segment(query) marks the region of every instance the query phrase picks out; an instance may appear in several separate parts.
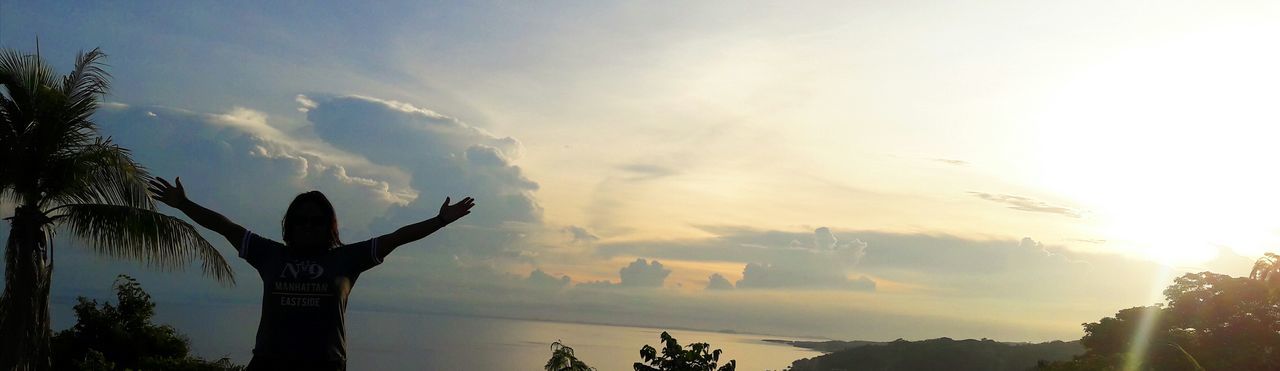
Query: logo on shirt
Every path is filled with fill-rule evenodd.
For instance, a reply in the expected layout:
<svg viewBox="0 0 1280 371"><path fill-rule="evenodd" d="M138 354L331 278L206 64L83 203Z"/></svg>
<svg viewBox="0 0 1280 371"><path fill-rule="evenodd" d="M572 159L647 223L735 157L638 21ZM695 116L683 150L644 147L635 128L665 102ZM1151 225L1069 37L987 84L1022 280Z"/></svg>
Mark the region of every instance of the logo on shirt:
<svg viewBox="0 0 1280 371"><path fill-rule="evenodd" d="M302 261L291 261L285 263L281 272L279 278L291 278L296 279L300 278L315 279L319 277L324 273L324 267L314 261L306 260Z"/></svg>

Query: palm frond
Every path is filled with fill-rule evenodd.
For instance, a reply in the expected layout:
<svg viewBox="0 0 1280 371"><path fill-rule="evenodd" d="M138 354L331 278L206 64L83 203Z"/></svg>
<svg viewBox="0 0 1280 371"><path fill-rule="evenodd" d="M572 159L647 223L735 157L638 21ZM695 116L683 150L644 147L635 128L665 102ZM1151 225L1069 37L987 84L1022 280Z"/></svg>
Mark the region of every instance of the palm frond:
<svg viewBox="0 0 1280 371"><path fill-rule="evenodd" d="M84 52L78 53L74 69L64 77L61 92L67 99L64 110L64 121L73 122L85 121L92 126L92 122L88 120L98 106L98 98L107 92L110 86L109 81L110 75L101 67L105 64L101 61L107 56L98 47L86 53Z"/></svg>
<svg viewBox="0 0 1280 371"><path fill-rule="evenodd" d="M15 185L16 178L14 172L21 160L18 152L21 150L20 139L33 124L33 120L29 117L32 110L17 102L31 102L30 97L34 94L33 89L24 76L34 69L30 64L34 61L34 56L24 55L14 49L0 49L0 152L0 162L0 195L11 196Z"/></svg>
<svg viewBox="0 0 1280 371"><path fill-rule="evenodd" d="M155 210L154 203L148 196L146 183L151 178L145 169L133 161L129 151L113 143L109 138L105 139L99 138L91 144L77 147L68 157L56 159L48 168L41 191L45 192L46 198L41 206L67 204L103 204L125 206L148 210Z"/></svg>
<svg viewBox="0 0 1280 371"><path fill-rule="evenodd" d="M87 52L78 52L74 70L64 77L63 84L63 93L68 96L93 96L105 94L109 87L109 74L101 67L105 64L101 61L107 56L99 47Z"/></svg>
<svg viewBox="0 0 1280 371"><path fill-rule="evenodd" d="M0 108L0 202L11 199L14 195L13 191L15 185L14 170L19 160L16 150L13 145L16 141L14 138L6 136L7 125L4 120L3 108ZM0 100L5 99L0 96ZM0 105L4 105L1 101Z"/></svg>
<svg viewBox="0 0 1280 371"><path fill-rule="evenodd" d="M3 90L0 95L0 149L4 157L3 172L0 176L0 195L18 197L22 202L41 203L40 186L48 176L46 170L54 168L51 163L59 159L73 156L78 148L91 144L98 136L95 124L89 119L97 105L96 96L105 91L105 75L97 62L103 54L98 50L81 54L77 62L76 71L62 79L63 83L79 90L72 96L65 94L52 69L37 55L26 55L10 49L2 49L0 53L0 86Z"/></svg>
<svg viewBox="0 0 1280 371"><path fill-rule="evenodd" d="M0 194L12 189L14 185L13 171L21 160L20 152L18 125L14 122L16 115L10 113L21 110L6 96L0 93Z"/></svg>
<svg viewBox="0 0 1280 371"><path fill-rule="evenodd" d="M20 110L11 99L0 93L0 150L13 150L18 134L16 126L12 122L13 120L10 112L15 112Z"/></svg>
<svg viewBox="0 0 1280 371"><path fill-rule="evenodd" d="M3 86L8 97L16 103L15 108L37 108L36 99L42 89L48 87L56 85L55 71L37 55L23 54L15 49L0 49L0 86ZM18 125L29 125L28 120L15 120ZM12 113L27 113L21 111ZM31 116L27 114L18 116Z"/></svg>
<svg viewBox="0 0 1280 371"><path fill-rule="evenodd" d="M57 214L53 216L59 227L65 226L71 234L87 243L90 248L103 255L142 262L148 266L165 270L183 269L192 260L199 260L204 274L224 284L234 285L234 277L229 265L218 251L198 233L194 227L180 219L153 211L125 206L94 204L70 204L57 207Z"/></svg>

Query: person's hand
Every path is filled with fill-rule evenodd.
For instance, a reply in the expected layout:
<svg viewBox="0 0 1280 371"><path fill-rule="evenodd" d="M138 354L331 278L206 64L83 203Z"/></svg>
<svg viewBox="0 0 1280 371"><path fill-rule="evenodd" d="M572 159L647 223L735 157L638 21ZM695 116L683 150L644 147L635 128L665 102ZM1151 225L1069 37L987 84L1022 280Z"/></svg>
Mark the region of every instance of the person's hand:
<svg viewBox="0 0 1280 371"><path fill-rule="evenodd" d="M187 202L184 189L179 177L175 179L176 186L172 185L162 178L157 177L149 182L149 190L152 194L152 198L172 207L177 208L181 205Z"/></svg>
<svg viewBox="0 0 1280 371"><path fill-rule="evenodd" d="M465 216L470 213L470 209L475 206L474 199L470 197L468 197L452 205L449 204L451 198L447 197L440 209L438 217L447 224L457 220Z"/></svg>

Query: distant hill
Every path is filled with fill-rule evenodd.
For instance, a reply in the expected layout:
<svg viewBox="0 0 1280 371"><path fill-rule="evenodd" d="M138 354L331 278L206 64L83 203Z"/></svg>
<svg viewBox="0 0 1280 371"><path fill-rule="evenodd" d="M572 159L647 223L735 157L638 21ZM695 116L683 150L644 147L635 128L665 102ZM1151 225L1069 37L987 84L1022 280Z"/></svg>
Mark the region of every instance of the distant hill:
<svg viewBox="0 0 1280 371"><path fill-rule="evenodd" d="M1056 341L1036 344L1026 343L1004 343L991 340L954 340L947 337L929 340L913 341L900 340L884 343L858 341L848 342L781 342L822 351L837 350L832 353L812 358L798 360L792 363L792 371L904 371L927 370L977 371L1025 371L1035 368L1039 360L1052 361L1070 360L1073 356L1084 353L1084 347L1077 341L1066 342Z"/></svg>
<svg viewBox="0 0 1280 371"><path fill-rule="evenodd" d="M869 345L881 345L888 344L888 342L862 341L857 340L853 341L839 341L835 340L825 341L799 341L772 339L764 339L763 341L768 342L784 344L798 347L811 349L827 353L835 352L851 348Z"/></svg>

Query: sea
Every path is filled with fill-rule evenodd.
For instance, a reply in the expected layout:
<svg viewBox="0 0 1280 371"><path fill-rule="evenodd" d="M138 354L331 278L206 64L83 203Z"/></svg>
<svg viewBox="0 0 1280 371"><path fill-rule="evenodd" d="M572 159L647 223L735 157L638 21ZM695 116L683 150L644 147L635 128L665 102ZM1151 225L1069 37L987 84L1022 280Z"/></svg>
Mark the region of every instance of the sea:
<svg viewBox="0 0 1280 371"><path fill-rule="evenodd" d="M551 343L557 340L573 348L578 358L601 371L632 370L633 363L640 361L639 350L646 344L661 349L659 334L666 330L683 345L696 342L705 342L723 351L722 361L737 360L737 371L782 370L798 359L818 356L821 352L763 341L767 339L796 340L819 340L768 335L560 322L434 314L367 311L349 309L347 313L348 370L473 370L478 371L541 370L551 355ZM230 358L234 363L248 364L259 316L259 306L246 304L214 304L210 305L158 303L154 322L172 325L189 337L194 354L209 359ZM55 331L71 326L75 321L69 306L54 304L52 318Z"/></svg>

